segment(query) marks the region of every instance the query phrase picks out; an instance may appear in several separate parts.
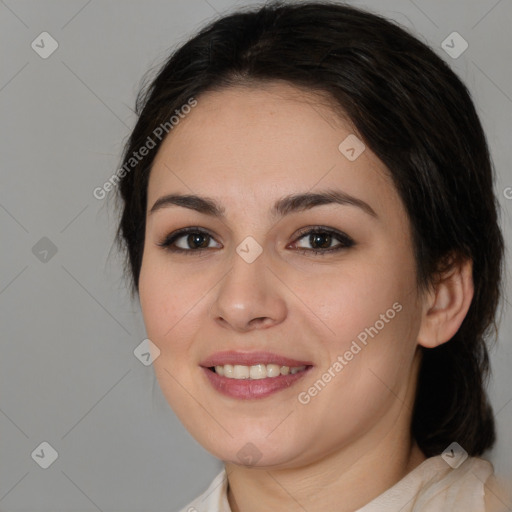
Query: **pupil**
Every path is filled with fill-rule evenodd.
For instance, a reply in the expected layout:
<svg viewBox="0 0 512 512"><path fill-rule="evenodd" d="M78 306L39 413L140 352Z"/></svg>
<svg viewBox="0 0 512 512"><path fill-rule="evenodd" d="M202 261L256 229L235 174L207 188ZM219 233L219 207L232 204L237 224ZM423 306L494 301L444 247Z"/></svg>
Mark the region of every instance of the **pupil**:
<svg viewBox="0 0 512 512"><path fill-rule="evenodd" d="M331 240L331 235L327 234L313 234L312 236L311 234L311 238L310 243L314 246L320 239L320 244L321 248L327 248L330 246ZM326 239L326 243L322 244L321 242L322 238Z"/></svg>
<svg viewBox="0 0 512 512"><path fill-rule="evenodd" d="M201 234L197 233L199 234L193 234L189 235L189 241L193 247L197 246L194 244L198 244L201 247L205 245L204 242L206 239L205 235ZM204 239L202 244L201 239ZM206 242L206 246L208 245Z"/></svg>

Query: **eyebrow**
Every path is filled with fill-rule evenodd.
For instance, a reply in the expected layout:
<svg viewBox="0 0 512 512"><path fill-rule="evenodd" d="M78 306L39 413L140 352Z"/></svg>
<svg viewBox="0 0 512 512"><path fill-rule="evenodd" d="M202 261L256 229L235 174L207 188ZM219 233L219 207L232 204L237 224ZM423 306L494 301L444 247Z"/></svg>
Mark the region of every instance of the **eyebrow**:
<svg viewBox="0 0 512 512"><path fill-rule="evenodd" d="M359 208L374 218L378 218L378 216L371 206L362 200L346 193L340 190L330 189L314 193L301 193L285 196L276 201L270 213L275 217L282 217L291 213L307 210L318 206L330 204L350 205ZM178 206L194 210L200 213L223 219L225 218L225 208L223 207L212 198L190 194L170 194L161 197L155 202L148 213L150 215L159 210L174 206Z"/></svg>

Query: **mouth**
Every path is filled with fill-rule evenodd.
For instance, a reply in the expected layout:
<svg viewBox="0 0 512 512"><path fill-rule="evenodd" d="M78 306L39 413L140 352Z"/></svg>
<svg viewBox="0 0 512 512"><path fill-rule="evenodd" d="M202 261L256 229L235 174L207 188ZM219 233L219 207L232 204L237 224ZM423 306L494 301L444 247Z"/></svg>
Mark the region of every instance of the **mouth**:
<svg viewBox="0 0 512 512"><path fill-rule="evenodd" d="M297 373L302 372L313 365L304 365L292 367L284 365L280 365L275 363L268 364L258 363L259 364L249 366L243 365L234 365L228 364L209 367L207 369L219 375L230 379L243 380L258 380L268 378L276 378L280 376L293 375Z"/></svg>
<svg viewBox="0 0 512 512"><path fill-rule="evenodd" d="M230 352L224 352L215 354L201 363L201 367L209 385L215 390L225 396L244 400L265 398L279 391L288 389L300 380L312 370L313 364L309 361L301 361L266 352L252 353Z"/></svg>
<svg viewBox="0 0 512 512"><path fill-rule="evenodd" d="M201 370L206 378L205 383L222 395L241 400L249 400L265 398L275 393L289 389L311 371L314 365L311 361L302 361L270 352L253 352L225 351L215 353L200 363Z"/></svg>
<svg viewBox="0 0 512 512"><path fill-rule="evenodd" d="M262 351L255 352L233 351L218 352L210 356L201 362L200 366L209 368L213 367L230 365L235 366L247 366L249 367L263 365L277 365L280 367L289 367L290 369L314 364L310 361L305 361L296 359L270 352Z"/></svg>

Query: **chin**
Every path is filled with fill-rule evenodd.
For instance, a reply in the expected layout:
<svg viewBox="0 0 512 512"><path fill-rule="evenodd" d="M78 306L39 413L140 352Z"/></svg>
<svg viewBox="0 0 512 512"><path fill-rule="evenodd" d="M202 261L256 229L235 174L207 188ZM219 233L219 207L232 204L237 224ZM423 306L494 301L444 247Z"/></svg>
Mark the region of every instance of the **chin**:
<svg viewBox="0 0 512 512"><path fill-rule="evenodd" d="M261 437L247 435L245 436L231 438L220 444L218 443L211 446L201 443L204 448L217 458L227 463L231 463L239 466L259 468L263 469L268 468L277 469L292 467L303 454L305 450L297 446L287 446L285 439L278 437L272 440Z"/></svg>

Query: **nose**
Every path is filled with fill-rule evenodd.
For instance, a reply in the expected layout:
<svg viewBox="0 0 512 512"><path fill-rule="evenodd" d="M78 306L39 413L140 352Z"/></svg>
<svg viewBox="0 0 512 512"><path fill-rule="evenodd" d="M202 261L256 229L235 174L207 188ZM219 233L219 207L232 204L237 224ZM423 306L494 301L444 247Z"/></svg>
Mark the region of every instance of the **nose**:
<svg viewBox="0 0 512 512"><path fill-rule="evenodd" d="M233 258L233 264L218 288L210 307L210 317L224 328L230 328L238 332L245 332L255 329L262 329L280 324L286 317L287 309L284 294L284 286L269 267L269 262L264 251L257 259L249 263L236 253Z"/></svg>

